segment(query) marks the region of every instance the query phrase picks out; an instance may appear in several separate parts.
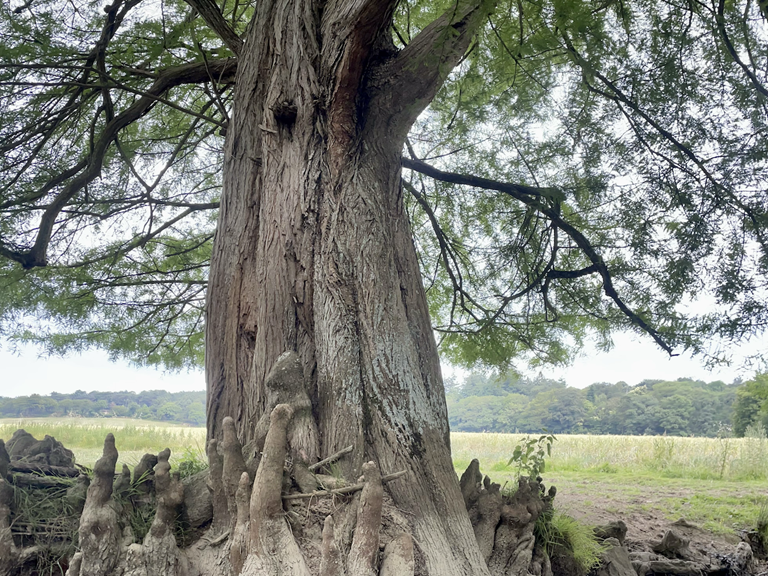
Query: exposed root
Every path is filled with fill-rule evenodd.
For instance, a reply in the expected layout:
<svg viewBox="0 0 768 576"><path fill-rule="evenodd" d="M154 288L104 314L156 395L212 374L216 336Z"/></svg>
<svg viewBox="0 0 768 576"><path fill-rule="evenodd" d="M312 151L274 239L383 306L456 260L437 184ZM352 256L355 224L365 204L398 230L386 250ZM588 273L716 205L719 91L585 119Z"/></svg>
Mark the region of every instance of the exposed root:
<svg viewBox="0 0 768 576"><path fill-rule="evenodd" d="M78 573L74 572L70 566L70 576L100 576L111 574L119 562L122 531L119 524L117 512L111 498L113 490L113 480L118 453L115 447L115 438L110 432L105 439L102 457L96 463L93 470L94 477L87 491L87 496L80 522L79 533L80 546L82 555Z"/></svg>
<svg viewBox="0 0 768 576"><path fill-rule="evenodd" d="M234 421L230 416L223 419L223 439L221 446L223 458L222 467L222 478L223 488L226 499L230 523L230 528L232 528L237 514L236 494L242 473L246 471L246 467L242 452L242 447L237 437Z"/></svg>
<svg viewBox="0 0 768 576"><path fill-rule="evenodd" d="M142 553L147 576L186 576L188 572L185 558L178 548L173 530L175 520L178 516L183 499L183 486L177 474L171 475L169 462L170 450L166 449L158 455L158 463L155 469L155 479L157 506L155 516L150 529L143 542Z"/></svg>
<svg viewBox="0 0 768 576"><path fill-rule="evenodd" d="M134 469L132 486L133 492L137 495L148 495L152 493L154 489L154 467L157 465L158 459L156 455L147 453L143 455L139 463Z"/></svg>
<svg viewBox="0 0 768 576"><path fill-rule="evenodd" d="M478 496L471 518L476 539L482 555L487 563L490 559L494 546L496 531L501 516L502 498L499 485L493 483L486 477L484 483L484 489Z"/></svg>
<svg viewBox="0 0 768 576"><path fill-rule="evenodd" d="M249 514L250 516L249 503L250 479L247 472L243 472L241 476L236 494L237 510L237 517L233 534L230 540L230 563L232 567L233 574L236 576L241 572L246 558L248 554L249 534Z"/></svg>
<svg viewBox="0 0 768 576"><path fill-rule="evenodd" d="M404 533L398 537L390 541L385 548L380 572L380 576L399 576L403 574L413 574L415 569L413 545L413 540L410 534Z"/></svg>
<svg viewBox="0 0 768 576"><path fill-rule="evenodd" d="M209 465L208 487L212 496L213 526L214 531L219 532L228 529L230 522L230 518L228 508L228 504L223 482L223 460L221 455L218 450L218 441L212 438L207 445L207 453Z"/></svg>
<svg viewBox="0 0 768 576"><path fill-rule="evenodd" d="M292 408L284 403L274 408L271 414L269 430L266 437L262 459L254 483L250 503L250 526L249 553L243 569L244 574L253 575L260 574L260 570L269 575L275 574L309 576L309 571L293 536L283 512L281 495L284 463L287 451L287 428L292 415Z"/></svg>
<svg viewBox="0 0 768 576"><path fill-rule="evenodd" d="M461 477L460 488L469 513L478 545L493 576L525 576L532 574L551 575L551 566L545 550L536 544L534 530L536 522L541 515L551 509L551 503L555 493L554 488L550 489L550 496L545 496L539 479L519 478L517 491L510 496L502 496L499 485L492 483L488 477L483 478L477 460L473 460Z"/></svg>
<svg viewBox="0 0 768 576"><path fill-rule="evenodd" d="M123 464L121 473L114 482L113 491L115 497L122 500L127 499L131 491L132 482L131 479L131 473L129 467L125 464Z"/></svg>
<svg viewBox="0 0 768 576"><path fill-rule="evenodd" d="M335 540L334 527L334 521L332 516L327 516L324 522L324 526L322 534L322 542L320 572L320 576L341 576L343 573L343 565L339 548Z"/></svg>
<svg viewBox="0 0 768 576"><path fill-rule="evenodd" d="M348 571L351 576L375 576L378 557L379 537L383 499L383 490L380 473L377 465L373 462L368 462L363 465L363 474L366 482L361 495L357 518L357 525L348 559Z"/></svg>

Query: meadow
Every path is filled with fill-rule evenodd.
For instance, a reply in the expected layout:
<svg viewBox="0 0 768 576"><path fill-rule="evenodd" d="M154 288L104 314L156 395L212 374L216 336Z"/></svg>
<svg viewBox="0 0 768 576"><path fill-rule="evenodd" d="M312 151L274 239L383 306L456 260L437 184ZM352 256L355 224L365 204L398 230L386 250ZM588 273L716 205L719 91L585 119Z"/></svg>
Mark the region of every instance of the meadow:
<svg viewBox="0 0 768 576"><path fill-rule="evenodd" d="M675 520L683 517L716 534L731 535L754 525L761 510L768 507L768 442L763 434L748 438L693 438L654 436L615 436L559 435L554 444L543 474L546 483L558 486L557 507L588 522L597 523L628 515ZM113 431L120 456L119 464L135 465L146 451L156 453L167 446L172 452L171 463L176 464L185 459L205 460L205 429L130 419L0 419L0 437L7 441L20 426L38 438L51 434L75 453L78 463L91 467L100 455L105 433ZM516 467L507 463L523 435L488 433L451 433L454 467L459 475L474 457L481 461L481 471L500 484L514 483Z"/></svg>
<svg viewBox="0 0 768 576"><path fill-rule="evenodd" d="M712 533L733 539L742 530L754 528L760 515L768 515L768 440L760 433L748 438L694 438L661 436L559 435L554 444L543 475L545 483L558 487L555 507L591 525L622 518L636 530L646 530L648 538L659 538L658 527L662 522L673 522L682 518ZM452 453L457 474L463 471L473 457L481 461L481 470L502 485L515 482L514 464L508 465L510 456L524 435L484 433L452 433Z"/></svg>
<svg viewBox="0 0 768 576"><path fill-rule="evenodd" d="M171 449L171 463L190 457L204 458L206 434L205 428L170 424L137 419L121 418L37 418L33 419L0 419L0 438L8 442L16 429L22 428L40 440L47 434L53 436L74 452L78 464L91 467L101 455L106 434L112 432L115 436L117 449L119 453L119 465L125 463L132 467L140 461L142 455L148 452L156 453L167 447Z"/></svg>

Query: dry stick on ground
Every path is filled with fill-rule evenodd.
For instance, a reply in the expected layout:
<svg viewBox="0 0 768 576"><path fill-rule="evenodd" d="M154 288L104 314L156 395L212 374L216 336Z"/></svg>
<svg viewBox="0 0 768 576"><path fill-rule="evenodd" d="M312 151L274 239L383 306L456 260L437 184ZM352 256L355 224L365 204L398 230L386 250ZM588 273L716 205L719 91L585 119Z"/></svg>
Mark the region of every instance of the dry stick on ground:
<svg viewBox="0 0 768 576"><path fill-rule="evenodd" d="M317 497L322 497L347 494L353 493L361 490L365 487L366 483L360 483L337 489L329 490L322 490L309 493L305 493L285 494L282 496L283 500L288 500L305 499ZM398 472L386 475L381 477L381 482L386 483L399 478L405 475L407 471L403 470Z"/></svg>
<svg viewBox="0 0 768 576"><path fill-rule="evenodd" d="M353 446L351 445L343 449L314 464L308 466L308 471L313 472L330 463L334 462L339 459L344 455L353 452Z"/></svg>

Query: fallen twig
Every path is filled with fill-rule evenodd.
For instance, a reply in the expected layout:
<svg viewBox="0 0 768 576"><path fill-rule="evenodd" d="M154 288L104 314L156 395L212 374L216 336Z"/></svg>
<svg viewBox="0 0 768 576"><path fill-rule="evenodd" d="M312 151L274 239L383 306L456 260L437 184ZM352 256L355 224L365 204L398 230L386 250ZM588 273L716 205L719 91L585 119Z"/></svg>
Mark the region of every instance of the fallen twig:
<svg viewBox="0 0 768 576"><path fill-rule="evenodd" d="M303 493L285 494L282 496L283 500L287 500L308 499L318 497L323 497L337 495L349 494L361 490L365 486L365 482L331 490L321 490L308 493ZM406 475L407 471L403 470L398 472L387 475L381 478L382 483L386 483Z"/></svg>
<svg viewBox="0 0 768 576"><path fill-rule="evenodd" d="M308 466L309 471L313 472L318 469L325 465L335 461L342 457L344 455L353 451L353 446L351 445L343 449L312 465Z"/></svg>
<svg viewBox="0 0 768 576"><path fill-rule="evenodd" d="M207 540L210 546L215 546L225 541L230 535L230 531L226 530L225 532L218 536L212 539L210 539L207 535L202 538Z"/></svg>

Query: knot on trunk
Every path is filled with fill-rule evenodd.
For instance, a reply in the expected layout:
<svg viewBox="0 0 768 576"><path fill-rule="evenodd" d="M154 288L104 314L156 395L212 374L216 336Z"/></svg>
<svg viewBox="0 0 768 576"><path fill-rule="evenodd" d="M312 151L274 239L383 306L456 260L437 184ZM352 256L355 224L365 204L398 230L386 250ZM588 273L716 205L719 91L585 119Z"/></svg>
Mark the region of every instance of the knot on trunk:
<svg viewBox="0 0 768 576"><path fill-rule="evenodd" d="M317 426L312 413L312 406L301 361L297 352L289 351L280 355L265 379L266 397L266 409L256 426L256 450L262 451L270 424L272 411L280 404L287 404L293 409L293 416L287 431L287 438L291 451L290 455L293 459L302 461L308 465L314 464L318 460L319 440Z"/></svg>

